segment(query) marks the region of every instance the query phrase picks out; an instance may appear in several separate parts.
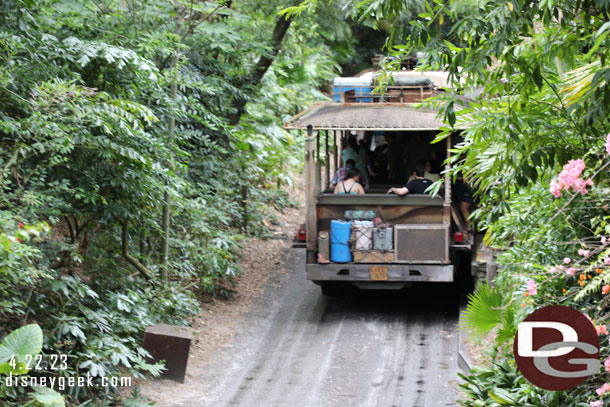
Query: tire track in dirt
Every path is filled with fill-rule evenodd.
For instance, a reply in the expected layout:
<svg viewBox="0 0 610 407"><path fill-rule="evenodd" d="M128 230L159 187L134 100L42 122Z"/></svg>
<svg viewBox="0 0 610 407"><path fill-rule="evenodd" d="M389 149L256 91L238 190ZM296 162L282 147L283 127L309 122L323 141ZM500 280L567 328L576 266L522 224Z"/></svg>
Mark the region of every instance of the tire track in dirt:
<svg viewBox="0 0 610 407"><path fill-rule="evenodd" d="M356 292L341 298L327 298L322 296L318 287L305 279L303 250L287 249L283 265L287 272L271 280L264 294L254 302L238 327L238 333L191 381L190 389L162 407L235 406L245 407L258 406L267 407L406 406L413 407L456 406L457 358L457 336L456 332L458 303L454 286L437 284L416 286L402 292Z"/></svg>

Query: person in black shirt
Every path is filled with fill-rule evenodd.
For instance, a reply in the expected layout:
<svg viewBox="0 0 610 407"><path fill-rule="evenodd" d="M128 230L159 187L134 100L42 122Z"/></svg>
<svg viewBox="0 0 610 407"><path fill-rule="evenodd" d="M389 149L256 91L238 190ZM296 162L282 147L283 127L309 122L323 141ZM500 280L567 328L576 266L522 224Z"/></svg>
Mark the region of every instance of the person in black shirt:
<svg viewBox="0 0 610 407"><path fill-rule="evenodd" d="M420 160L416 165L414 174L413 174L415 178L404 187L393 187L388 190L387 193L394 193L398 195L415 194L424 194L426 190L433 183L430 179L424 178L426 167L426 163Z"/></svg>

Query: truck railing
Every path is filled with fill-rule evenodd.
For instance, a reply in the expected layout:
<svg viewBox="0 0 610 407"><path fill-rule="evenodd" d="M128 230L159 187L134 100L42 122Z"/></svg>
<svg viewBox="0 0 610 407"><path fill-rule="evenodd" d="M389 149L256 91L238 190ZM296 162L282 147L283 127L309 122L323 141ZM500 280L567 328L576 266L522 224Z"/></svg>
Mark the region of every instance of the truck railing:
<svg viewBox="0 0 610 407"><path fill-rule="evenodd" d="M334 99L344 103L416 103L437 95L442 91L436 88L428 86L389 86L382 92L375 92L370 85L351 85L352 89L339 92L335 91L333 94Z"/></svg>
<svg viewBox="0 0 610 407"><path fill-rule="evenodd" d="M411 194L400 196L393 194L367 193L362 195L358 194L336 194L324 192L318 195L317 202L320 205L384 205L437 206L444 206L444 198L440 196L421 195Z"/></svg>

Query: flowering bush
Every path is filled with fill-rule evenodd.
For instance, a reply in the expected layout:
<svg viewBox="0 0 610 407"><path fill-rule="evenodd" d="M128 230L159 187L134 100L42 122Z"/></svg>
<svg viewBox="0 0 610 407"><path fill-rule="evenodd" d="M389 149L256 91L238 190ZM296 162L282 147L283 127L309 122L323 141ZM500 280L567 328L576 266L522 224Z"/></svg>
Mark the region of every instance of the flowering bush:
<svg viewBox="0 0 610 407"><path fill-rule="evenodd" d="M567 191L571 188L574 192L580 192L583 196L588 192L586 188L588 186L592 186L593 184L591 179L584 180L580 177L585 167L585 163L582 159L571 160L566 164L556 180L551 180L550 191L557 199L560 195L563 188Z"/></svg>
<svg viewBox="0 0 610 407"><path fill-rule="evenodd" d="M610 279L608 237L610 233L610 179L607 169L610 164L610 136L608 132L610 89L608 85L610 52L607 18L592 17L610 13L608 2L530 1L510 1L488 0L470 8L463 2L427 2L428 12L420 14L407 24L391 23L393 36L387 41L406 39L406 46L396 46L398 57L413 51L426 51L425 65L441 65L463 89L482 89L481 97L459 109L462 99L449 94L443 104L448 130L436 138L438 142L461 127L463 140L454 147L452 175L462 172L476 184L479 207L472 216L486 233L484 242L502 252L497 261L500 267L493 304L475 303L494 320L482 319L486 324L496 327L498 341L492 352L492 364L471 370L463 387L465 398L459 402L466 406L495 406L499 405L573 407L609 405L610 393L596 393L609 380L606 370L572 390L561 392L543 391L525 380L516 369L511 344L518 322L536 308L548 305L566 305L580 310L592 318L602 340L601 356L610 356L606 324L610 306L609 291ZM380 2L388 5L380 15L389 20L397 2ZM483 26L494 35L479 35ZM461 14L458 4L470 9ZM587 24L577 24L586 14ZM474 299L487 298L475 292Z"/></svg>
<svg viewBox="0 0 610 407"><path fill-rule="evenodd" d="M501 225L518 237L505 246L497 262L503 267L496 280L497 293L504 298L497 300L500 309L495 320L498 334L497 346L492 354L494 365L474 371L470 376L464 376L466 384L463 388L469 400L500 400L517 405L580 406L602 406L610 402L610 350L608 322L610 302L610 223L607 167L610 163L610 135L605 138L605 152L597 145L583 158L571 159L561 169L556 179L550 180L550 188L545 190L540 184L526 192L527 198L513 206L514 213L507 215L506 219L492 225L487 234L497 237L500 230L496 225ZM535 309L552 304L571 306L588 316L600 338L603 369L583 384L571 390L562 392L548 392L536 388L524 379L509 381L508 377L520 377L512 352L512 342L518 323ZM467 386L475 386L487 392L480 395L470 392ZM497 374L504 378L488 382L486 377L496 377ZM532 200L538 200L538 205L532 205ZM500 368L499 361L506 363ZM476 404L463 403L468 406Z"/></svg>
<svg viewBox="0 0 610 407"><path fill-rule="evenodd" d="M533 279L529 279L527 283L527 290L530 296L531 295L536 295L537 293L537 286Z"/></svg>

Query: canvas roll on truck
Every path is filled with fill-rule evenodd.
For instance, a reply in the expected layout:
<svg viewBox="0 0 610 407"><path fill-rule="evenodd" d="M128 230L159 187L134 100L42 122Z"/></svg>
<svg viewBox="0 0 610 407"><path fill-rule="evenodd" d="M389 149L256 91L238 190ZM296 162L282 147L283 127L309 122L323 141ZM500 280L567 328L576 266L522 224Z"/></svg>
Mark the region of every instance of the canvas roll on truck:
<svg viewBox="0 0 610 407"><path fill-rule="evenodd" d="M438 111L413 107L414 104L440 91L431 79L411 81L403 78L386 88L384 94L375 94L364 77L361 86L354 90L344 85L359 83L355 80L339 80L332 101L316 104L285 122L285 128L305 131L306 269L307 278L320 286L325 295L337 295L347 283L365 289L400 289L414 282L451 282L455 280L458 263L471 258L475 243L459 237L466 234L466 222L459 210L456 200L451 198L452 180L442 175L443 191L436 196L407 194L403 197L386 193L390 186L405 186L387 181L371 181L365 195L351 194L334 194L331 180L335 171L342 167L341 151L349 137L359 136L369 140L373 137L391 140L397 146L411 146L404 152L435 150L438 162L443 162L449 156L453 140L459 133L452 134L439 144L429 144L446 124L437 118ZM417 79L425 74L413 72L408 75ZM443 77L436 72L431 77Z"/></svg>

